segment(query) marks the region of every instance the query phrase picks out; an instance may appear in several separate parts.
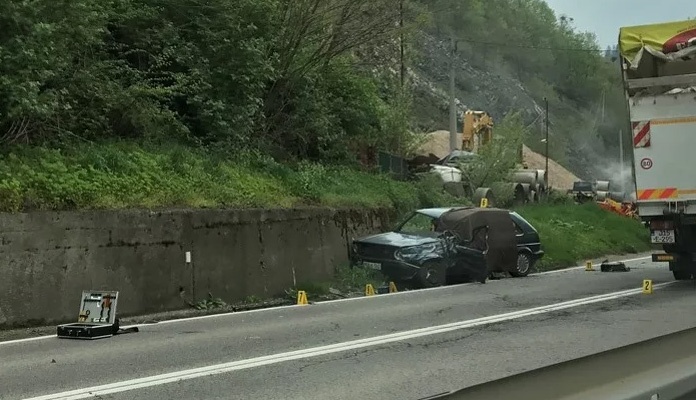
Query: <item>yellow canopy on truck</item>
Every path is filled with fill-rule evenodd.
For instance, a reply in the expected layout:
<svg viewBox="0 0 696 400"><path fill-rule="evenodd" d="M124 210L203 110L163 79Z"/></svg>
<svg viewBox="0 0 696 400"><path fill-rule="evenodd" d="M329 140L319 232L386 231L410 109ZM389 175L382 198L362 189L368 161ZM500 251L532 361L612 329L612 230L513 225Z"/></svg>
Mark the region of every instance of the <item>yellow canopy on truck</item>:
<svg viewBox="0 0 696 400"><path fill-rule="evenodd" d="M676 60L691 54L696 54L696 19L680 21L620 28L619 39L619 49L621 56L627 60L631 68L637 68L645 51L658 58L668 61Z"/></svg>

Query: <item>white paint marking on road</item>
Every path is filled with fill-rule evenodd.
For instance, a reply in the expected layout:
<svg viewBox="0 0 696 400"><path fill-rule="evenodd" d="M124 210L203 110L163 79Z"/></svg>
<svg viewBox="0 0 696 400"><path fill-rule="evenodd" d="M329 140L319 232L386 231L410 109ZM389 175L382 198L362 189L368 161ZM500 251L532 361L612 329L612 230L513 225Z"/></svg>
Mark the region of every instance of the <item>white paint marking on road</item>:
<svg viewBox="0 0 696 400"><path fill-rule="evenodd" d="M266 308L245 311L218 313L192 317L180 318L159 321L154 323L146 323L124 326L121 328L129 328L138 326L157 325L172 323L177 323L235 315L242 315L260 312L265 312L277 310L281 308L285 309L296 308L305 306L291 305ZM405 294L415 294L439 290L455 289L460 287L474 285L479 283L466 283L466 284L447 286L391 293L378 296L378 297L404 295ZM42 336L4 341L0 341L0 346L46 339L51 338L56 338L56 335ZM331 300L314 303L316 305L327 304L367 299L372 299L372 297L361 296L355 297ZM577 270L586 268L582 266L567 268L531 274L530 276L553 274ZM621 260L620 261L626 263L650 259L652 257L643 257ZM501 282L494 280L487 283Z"/></svg>
<svg viewBox="0 0 696 400"><path fill-rule="evenodd" d="M576 270L585 269L585 268L584 264L583 266L579 266L573 267L554 270L536 273L532 274L535 275L544 275L572 271ZM638 261L647 260L653 258L650 256L646 257L643 257L624 260L617 260L617 261L625 263L635 262Z"/></svg>
<svg viewBox="0 0 696 400"><path fill-rule="evenodd" d="M463 329L471 328L523 318L626 297L642 293L642 288L638 288L584 298L512 312L474 319L389 334L362 339L292 351L225 363L190 369L85 388L28 398L23 400L76 400L146 388L180 381L270 365L290 361L337 353L440 334ZM675 282L667 282L652 286L655 289L662 288Z"/></svg>

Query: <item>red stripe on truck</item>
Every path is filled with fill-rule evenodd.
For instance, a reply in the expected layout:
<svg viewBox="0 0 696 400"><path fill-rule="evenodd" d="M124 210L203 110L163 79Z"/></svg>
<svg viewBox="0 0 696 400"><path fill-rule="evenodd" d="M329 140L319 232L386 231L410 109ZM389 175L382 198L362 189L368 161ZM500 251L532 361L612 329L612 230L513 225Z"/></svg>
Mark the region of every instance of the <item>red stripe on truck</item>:
<svg viewBox="0 0 696 400"><path fill-rule="evenodd" d="M639 122L632 122L633 134L633 143L635 148L648 147L650 146L650 121L643 121Z"/></svg>

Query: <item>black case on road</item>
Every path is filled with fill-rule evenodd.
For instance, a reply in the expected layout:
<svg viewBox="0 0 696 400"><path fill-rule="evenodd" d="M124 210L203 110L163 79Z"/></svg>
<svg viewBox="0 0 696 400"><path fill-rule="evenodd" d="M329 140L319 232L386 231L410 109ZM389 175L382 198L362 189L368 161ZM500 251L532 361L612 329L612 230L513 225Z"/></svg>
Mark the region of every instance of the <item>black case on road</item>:
<svg viewBox="0 0 696 400"><path fill-rule="evenodd" d="M118 298L118 291L83 291L81 301L78 322L74 323L58 325L57 330L57 336L60 338L83 339L98 339L112 336L118 332L119 328L116 313Z"/></svg>

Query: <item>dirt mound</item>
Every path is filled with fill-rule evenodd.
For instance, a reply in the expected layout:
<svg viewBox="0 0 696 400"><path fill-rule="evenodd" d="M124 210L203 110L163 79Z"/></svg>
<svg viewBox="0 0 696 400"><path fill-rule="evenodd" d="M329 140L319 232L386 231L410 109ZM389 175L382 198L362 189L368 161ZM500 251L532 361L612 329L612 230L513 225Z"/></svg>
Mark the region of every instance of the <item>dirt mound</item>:
<svg viewBox="0 0 696 400"><path fill-rule="evenodd" d="M579 181L580 179L572 173L551 159L549 159L549 170L548 174L549 184L552 188L563 191L565 191L572 188L575 181ZM525 145L523 148L523 160L526 162L529 169L545 169L545 156L534 152Z"/></svg>
<svg viewBox="0 0 696 400"><path fill-rule="evenodd" d="M427 156L431 154L435 155L439 159L446 157L450 152L449 142L450 138L450 132L446 130L438 130L427 134L422 145L416 150L416 155L420 155ZM457 141L458 145L457 148L460 148L461 138L461 134L457 133Z"/></svg>

